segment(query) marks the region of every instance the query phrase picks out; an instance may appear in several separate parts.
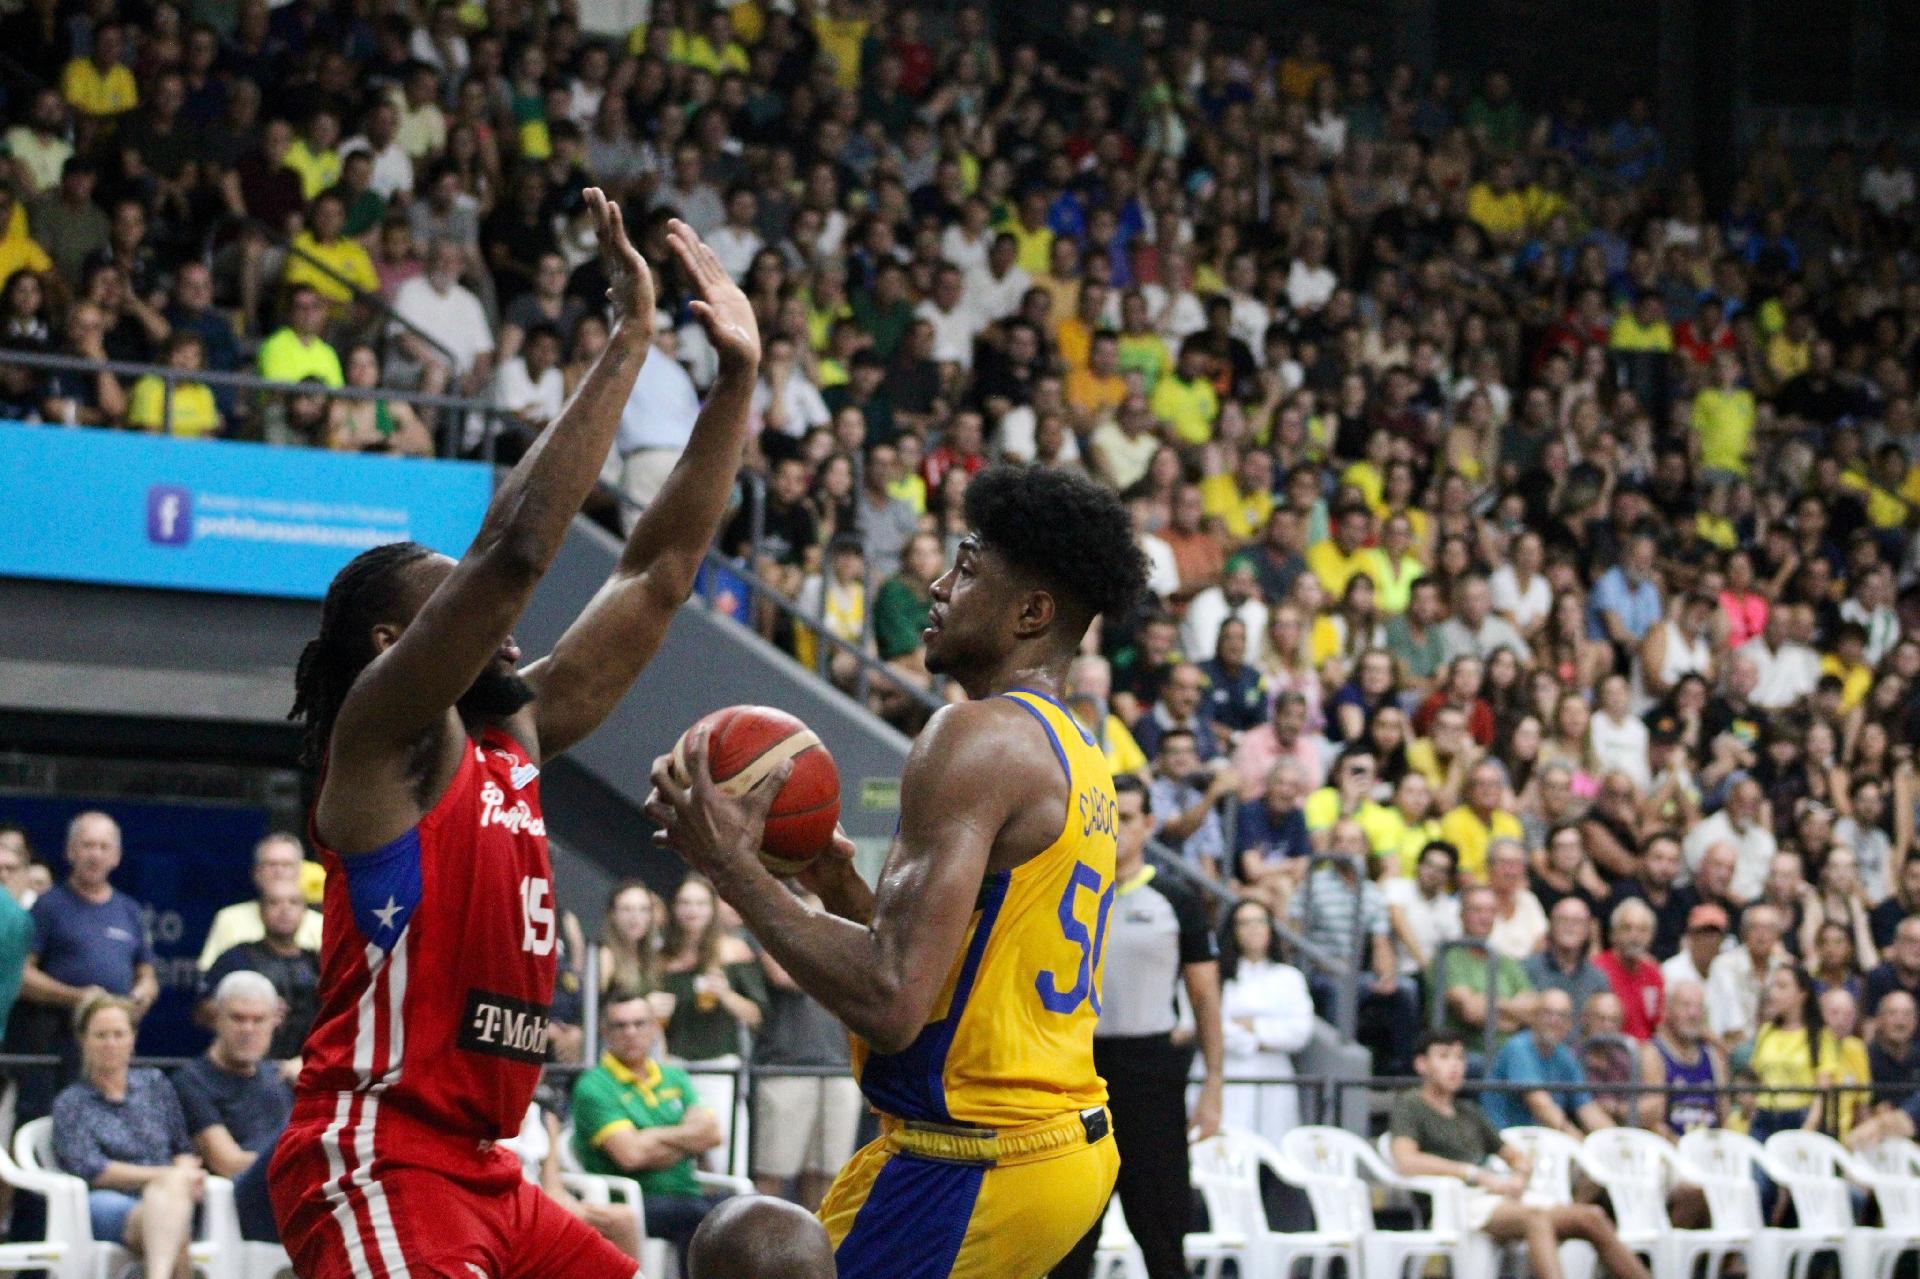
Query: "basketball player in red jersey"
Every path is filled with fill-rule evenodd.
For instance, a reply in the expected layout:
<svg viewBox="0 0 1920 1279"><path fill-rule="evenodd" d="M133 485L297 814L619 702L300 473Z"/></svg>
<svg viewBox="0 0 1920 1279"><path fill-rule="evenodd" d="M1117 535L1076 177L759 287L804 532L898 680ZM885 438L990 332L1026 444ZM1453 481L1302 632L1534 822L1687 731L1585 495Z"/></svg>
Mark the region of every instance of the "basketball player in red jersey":
<svg viewBox="0 0 1920 1279"><path fill-rule="evenodd" d="M295 710L322 781L310 828L327 872L320 1011L306 1046L293 1115L268 1172L275 1213L300 1279L631 1279L636 1265L522 1180L518 1160L492 1143L519 1130L540 1072L555 974L556 912L538 786L539 766L598 727L650 659L692 582L726 505L741 453L761 345L750 304L689 226L670 223L669 245L693 288L692 308L720 355L720 370L682 458L630 535L614 574L548 656L523 668L511 632L609 454L623 408L650 347L655 301L650 269L627 240L618 206L587 190L618 316L612 339L569 404L501 484L474 541L458 563L413 544L383 546L360 555L335 577L324 602L320 634L301 655Z"/></svg>

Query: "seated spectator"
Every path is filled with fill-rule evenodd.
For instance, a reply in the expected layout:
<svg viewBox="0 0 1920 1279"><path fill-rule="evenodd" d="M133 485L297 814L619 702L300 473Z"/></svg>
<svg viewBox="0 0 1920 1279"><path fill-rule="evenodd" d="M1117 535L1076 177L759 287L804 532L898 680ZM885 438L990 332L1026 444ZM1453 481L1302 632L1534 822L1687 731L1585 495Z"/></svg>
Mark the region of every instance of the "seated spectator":
<svg viewBox="0 0 1920 1279"><path fill-rule="evenodd" d="M1471 573L1462 578L1455 589L1453 616L1440 627L1441 642L1448 661L1468 655L1484 662L1498 649L1507 648L1516 653L1523 663L1531 661L1533 651L1512 623L1492 612L1492 591L1488 580L1483 574Z"/></svg>
<svg viewBox="0 0 1920 1279"><path fill-rule="evenodd" d="M1857 1002L1864 996L1864 978L1855 960L1853 931L1845 924L1830 920L1822 923L1813 935L1811 948L1807 951L1808 967L1818 990L1822 993L1831 988L1845 989Z"/></svg>
<svg viewBox="0 0 1920 1279"><path fill-rule="evenodd" d="M1523 844L1517 839L1502 838L1493 841L1487 853L1486 879L1495 896L1495 923L1488 939L1497 951L1522 962L1534 955L1547 941L1548 919L1538 899L1528 886L1528 858Z"/></svg>
<svg viewBox="0 0 1920 1279"><path fill-rule="evenodd" d="M1623 1012L1622 1031L1631 1038L1644 1041L1652 1037L1664 1014L1664 986L1659 966L1648 953L1656 923L1651 908L1634 898L1616 906L1609 922L1609 946L1595 956L1594 964L1606 975L1614 994L1620 999Z"/></svg>
<svg viewBox="0 0 1920 1279"><path fill-rule="evenodd" d="M1873 908L1870 918L1875 943L1884 956L1891 950L1900 923L1910 915L1920 914L1920 857L1909 857L1894 874L1895 886L1892 894Z"/></svg>
<svg viewBox="0 0 1920 1279"><path fill-rule="evenodd" d="M53 1103L53 1146L58 1168L87 1182L92 1236L97 1240L124 1245L138 1258L148 1279L169 1279L192 1274L187 1254L195 1208L204 1195L206 1172L193 1148L178 1097L160 1070L130 1067L134 1046L134 1010L124 998L95 991L76 1007L72 1030L80 1046L80 1079L61 1092Z"/></svg>
<svg viewBox="0 0 1920 1279"><path fill-rule="evenodd" d="M1343 751L1333 769L1329 784L1308 795L1304 808L1307 827L1317 847L1324 847L1331 829L1340 820L1354 820L1367 833L1369 850L1380 856L1396 855L1404 826L1392 809L1373 800L1377 782L1377 760L1371 748L1360 742Z"/></svg>
<svg viewBox="0 0 1920 1279"><path fill-rule="evenodd" d="M528 329L518 354L500 364L495 376L493 395L495 405L510 415L498 445L504 459L515 459L558 414L564 404L564 377L560 367L561 347L558 333L551 325L539 324Z"/></svg>
<svg viewBox="0 0 1920 1279"><path fill-rule="evenodd" d="M1697 876L1706 850L1717 843L1731 843L1736 853L1735 873L1728 891L1737 902L1748 902L1760 894L1778 845L1768 824L1769 812L1762 786L1749 775L1733 782L1722 809L1689 830L1683 844L1686 860Z"/></svg>
<svg viewBox="0 0 1920 1279"><path fill-rule="evenodd" d="M104 365L110 358L104 346L108 323L105 313L89 301L76 304L66 317L65 340L58 353L98 364L97 370L55 370L48 374L43 385L44 398L39 408L44 420L72 425L117 426L127 408L127 395L117 375Z"/></svg>
<svg viewBox="0 0 1920 1279"><path fill-rule="evenodd" d="M1235 876L1245 894L1277 913L1283 911L1292 891L1306 874L1309 857L1313 852L1304 811L1300 803L1302 789L1299 765L1294 760L1284 759L1276 763L1261 801L1240 806L1235 831Z"/></svg>
<svg viewBox="0 0 1920 1279"><path fill-rule="evenodd" d="M1311 791L1324 786L1330 754L1323 739L1307 731L1307 703L1299 693L1284 690L1276 695L1268 722L1242 733L1232 753L1233 770L1240 777L1240 799L1245 802L1258 798L1264 788L1264 781L1281 758L1291 758L1301 766L1303 784Z"/></svg>
<svg viewBox="0 0 1920 1279"><path fill-rule="evenodd" d="M1605 900L1601 916L1610 918L1612 910L1629 898L1641 900L1653 911L1656 923L1651 953L1661 960L1670 959L1680 953L1692 914L1700 903L1694 889L1675 884L1684 863L1680 841L1672 831L1659 831L1646 838L1630 879L1615 881L1610 896ZM1703 969L1698 979L1705 981Z"/></svg>
<svg viewBox="0 0 1920 1279"><path fill-rule="evenodd" d="M323 439L326 448L345 451L387 453L421 457L434 456L434 438L409 403L395 399L338 398L328 403L328 417ZM381 368L375 347L359 342L348 350L345 371L347 385L370 390L380 384Z"/></svg>
<svg viewBox="0 0 1920 1279"><path fill-rule="evenodd" d="M1495 904L1492 890L1480 884L1463 888L1460 897L1461 941L1481 944L1449 948L1435 960L1428 974L1428 995L1441 1006L1441 1025L1452 1033L1468 1037L1479 1046L1491 1024L1494 1052L1513 1034L1530 1024L1539 998L1519 962L1491 948L1489 936L1494 923Z"/></svg>
<svg viewBox="0 0 1920 1279"><path fill-rule="evenodd" d="M1222 625L1232 619L1242 623L1247 637L1265 636L1269 618L1267 606L1260 597L1253 564L1248 558L1237 556L1227 564L1220 584L1204 588L1190 601L1182 626L1182 647L1190 661L1206 663L1215 656ZM1259 665L1259 651L1255 649L1241 661Z"/></svg>
<svg viewBox="0 0 1920 1279"><path fill-rule="evenodd" d="M1257 728L1266 717L1266 696L1260 671L1249 657L1249 636L1258 633L1238 618L1229 618L1219 626L1213 656L1200 665L1207 684L1205 699L1206 715L1215 735L1228 747L1243 732Z"/></svg>
<svg viewBox="0 0 1920 1279"><path fill-rule="evenodd" d="M192 1143L208 1173L235 1180L235 1201L245 1238L266 1241L279 1239L267 1193L266 1172L275 1145L290 1116L293 1098L287 1072L270 1060L283 1014L283 999L270 981L257 972L233 971L221 979L212 992L214 1039L206 1053L176 1070L172 1080Z"/></svg>
<svg viewBox="0 0 1920 1279"><path fill-rule="evenodd" d="M1314 1008L1304 976L1283 959L1273 914L1260 902L1242 899L1233 906L1220 931L1221 1017L1228 1075L1265 1081L1294 1079L1293 1055L1308 1046L1314 1027ZM1294 1087L1263 1082L1226 1085L1221 1120L1228 1127L1257 1133L1276 1143L1299 1123L1299 1101Z"/></svg>
<svg viewBox="0 0 1920 1279"><path fill-rule="evenodd" d="M938 536L920 532L908 542L898 572L882 582L875 596L873 634L878 657L914 675L919 682L926 682L923 633L927 625L931 603L931 585L946 570L946 559Z"/></svg>
<svg viewBox="0 0 1920 1279"><path fill-rule="evenodd" d="M321 192L308 206L308 227L294 237L282 277L282 288L311 287L328 304L332 318L340 319L358 295L378 293L381 284L369 254L361 243L345 234L348 209L344 198L337 188Z"/></svg>
<svg viewBox="0 0 1920 1279"><path fill-rule="evenodd" d="M1705 987L1713 963L1723 950L1729 930L1726 912L1717 905L1704 904L1693 907L1688 916L1682 949L1661 965L1663 983L1669 992L1683 982L1693 982Z"/></svg>
<svg viewBox="0 0 1920 1279"><path fill-rule="evenodd" d="M1639 1125L1673 1140L1695 1128L1722 1126L1727 1108L1727 1095L1713 1090L1728 1082L1727 1055L1707 1036L1706 988L1698 981L1684 980L1667 989L1667 1012L1656 1032L1640 1049L1641 1082L1676 1090L1642 1095L1637 1102ZM1699 1088L1697 1092L1684 1091L1685 1086Z"/></svg>
<svg viewBox="0 0 1920 1279"><path fill-rule="evenodd" d="M1871 1063L1867 1045L1857 1033L1859 1025L1858 1007L1852 993L1837 987L1817 995L1823 1024L1836 1040L1838 1052L1830 1062L1823 1062L1818 1077L1822 1083L1835 1089L1831 1095L1832 1113L1824 1116L1822 1129L1843 1139L1854 1123L1867 1112L1871 1104Z"/></svg>
<svg viewBox="0 0 1920 1279"><path fill-rule="evenodd" d="M1144 715L1131 726L1136 740L1149 755L1157 754L1164 734L1182 729L1192 735L1196 752L1201 762L1211 761L1222 753L1219 739L1212 730L1205 712L1206 678L1199 666L1182 661L1174 666L1162 686L1160 696Z"/></svg>
<svg viewBox="0 0 1920 1279"><path fill-rule="evenodd" d="M862 544L855 534L839 534L828 544L823 572L809 574L803 581L796 600L804 614L821 618L829 634L861 650L868 629L867 578ZM807 668L820 671L821 638L812 627L795 623L794 632L794 654ZM844 649L832 648L825 671L844 691L853 689L859 670L857 658Z"/></svg>
<svg viewBox="0 0 1920 1279"><path fill-rule="evenodd" d="M742 1031L751 1036L763 1023L767 1000L764 975L750 947L726 928L721 917L719 900L708 880L691 874L677 888L663 932L658 974L661 993L673 998L665 1017L667 1051L687 1063L720 1062L732 1067L743 1049Z"/></svg>
<svg viewBox="0 0 1920 1279"><path fill-rule="evenodd" d="M1869 1068L1873 1086L1873 1103L1877 1106L1901 1106L1920 1086L1920 1045L1916 1044L1916 1001L1904 991L1894 991L1882 998L1878 1014L1873 1020L1868 1046Z"/></svg>
<svg viewBox="0 0 1920 1279"><path fill-rule="evenodd" d="M326 304L319 294L309 286L296 286L288 294L286 324L268 337L261 345L257 358L258 376L269 381L292 384L313 378L330 387L340 387L345 381L337 353L321 336L326 320Z"/></svg>
<svg viewBox="0 0 1920 1279"><path fill-rule="evenodd" d="M1880 1002L1889 994L1897 990L1920 1000L1920 916L1912 916L1902 922L1896 930L1893 944L1888 949L1884 962L1867 974L1862 1011L1867 1018L1877 1017Z"/></svg>
<svg viewBox="0 0 1920 1279"><path fill-rule="evenodd" d="M1592 960L1594 938L1593 917L1583 898L1567 897L1557 902L1550 913L1545 946L1523 962L1523 968L1529 981L1537 991L1558 990L1568 994L1571 1009L1584 1008L1591 995L1612 989L1608 977Z"/></svg>
<svg viewBox="0 0 1920 1279"><path fill-rule="evenodd" d="M1763 1090L1757 1095L1749 1133L1759 1142L1779 1131L1820 1130L1825 1120L1823 1094L1816 1090L1841 1063L1841 1048L1835 1035L1824 1024L1821 1008L1806 970L1784 963L1768 976L1759 1025L1753 1039L1750 1069Z"/></svg>
<svg viewBox="0 0 1920 1279"><path fill-rule="evenodd" d="M1531 1124L1561 1131L1579 1140L1589 1131L1615 1126L1586 1089L1583 1070L1567 1041L1573 1029L1574 1005L1562 989L1541 990L1531 1027L1512 1036L1495 1057L1486 1077L1489 1084L1531 1084L1554 1085L1521 1092L1490 1089L1484 1090L1486 1117L1500 1129Z"/></svg>
<svg viewBox="0 0 1920 1279"><path fill-rule="evenodd" d="M1524 833L1517 816L1502 806L1506 785L1504 770L1497 762L1484 761L1473 766L1467 776L1463 801L1441 819L1442 836L1460 850L1462 874L1475 880L1486 878L1489 847L1497 840L1523 840ZM1522 879L1524 883L1525 858L1522 854Z"/></svg>
<svg viewBox="0 0 1920 1279"><path fill-rule="evenodd" d="M212 389L202 381L187 379L175 380L170 391L162 376L147 373L136 380L130 392L125 424L131 428L186 438L208 438L222 433L223 424ZM204 369L204 345L198 332L184 329L175 332L167 339L163 362L171 369L191 373Z"/></svg>
<svg viewBox="0 0 1920 1279"><path fill-rule="evenodd" d="M1532 1169L1527 1153L1506 1143L1479 1107L1457 1097L1467 1074L1467 1055L1459 1034L1442 1030L1423 1033L1415 1048L1414 1065L1422 1084L1396 1098L1388 1121L1393 1162L1402 1176L1441 1176L1462 1179L1470 1188L1466 1204L1467 1225L1502 1243L1526 1243L1533 1274L1543 1279L1560 1279L1562 1272L1558 1249L1564 1239L1583 1239L1596 1247L1601 1263L1616 1279L1649 1279L1649 1272L1637 1256L1622 1244L1610 1220L1599 1207L1587 1204L1540 1207L1521 1202ZM1496 1156L1509 1168L1505 1174L1490 1171L1485 1165Z"/></svg>
<svg viewBox="0 0 1920 1279"><path fill-rule="evenodd" d="M657 1061L654 1054L662 1029L646 997L618 989L608 994L603 1010L606 1049L598 1065L578 1077L571 1095L575 1153L585 1171L635 1178L643 1189L647 1236L665 1239L675 1247L684 1268L686 1246L715 1201L702 1192L695 1175L696 1159L724 1142L717 1117L700 1102L686 1069Z"/></svg>
<svg viewBox="0 0 1920 1279"><path fill-rule="evenodd" d="M299 889L305 854L299 837L283 832L268 835L257 843L253 851L252 882L257 894L254 899L221 908L215 915L195 966L205 973L228 948L264 937L266 929L263 902L268 891L277 888ZM296 939L302 948L318 952L321 940L321 913L312 909L301 918Z"/></svg>
<svg viewBox="0 0 1920 1279"><path fill-rule="evenodd" d="M1170 728L1158 735L1158 750L1154 757L1150 805L1156 817L1155 837L1175 850L1189 866L1217 882L1223 873L1223 861L1228 852L1217 805L1239 787L1240 781L1233 769L1218 759L1211 768L1203 762L1198 750L1198 735L1189 728Z"/></svg>
<svg viewBox="0 0 1920 1279"><path fill-rule="evenodd" d="M217 990L230 974L241 972L260 974L271 984L281 1003L268 1056L279 1061L297 1060L318 1009L319 955L317 944L302 944L302 933L317 912L309 909L297 883L274 883L262 890L257 904L263 924L262 937L226 948L201 977L196 1020L205 1025L215 1024L218 1014Z"/></svg>
<svg viewBox="0 0 1920 1279"><path fill-rule="evenodd" d="M1347 962L1366 971L1371 977L1360 989L1358 1039L1372 1050L1375 1074L1404 1074L1409 1062L1407 1051L1418 1025L1418 991L1414 982L1401 976L1389 936L1389 921L1381 889L1363 875L1368 853L1364 833L1356 822L1342 820L1333 827L1327 859L1309 873L1303 886L1291 899L1288 917L1320 954L1345 957ZM1334 975L1316 967L1307 978L1318 1015L1332 1021L1337 994Z"/></svg>
<svg viewBox="0 0 1920 1279"><path fill-rule="evenodd" d="M1400 970L1403 976L1418 979L1429 969L1442 943L1459 938L1461 930L1456 871L1457 856L1451 846L1437 840L1428 843L1418 852L1412 875L1389 874L1381 882Z"/></svg>
<svg viewBox="0 0 1920 1279"><path fill-rule="evenodd" d="M544 326L552 330L563 346L571 342L575 326L586 313L586 308L580 299L566 292L568 271L566 259L558 252L543 254L539 260L532 290L517 297L507 306L499 336L498 358L503 365L518 354L529 333L537 327Z"/></svg>

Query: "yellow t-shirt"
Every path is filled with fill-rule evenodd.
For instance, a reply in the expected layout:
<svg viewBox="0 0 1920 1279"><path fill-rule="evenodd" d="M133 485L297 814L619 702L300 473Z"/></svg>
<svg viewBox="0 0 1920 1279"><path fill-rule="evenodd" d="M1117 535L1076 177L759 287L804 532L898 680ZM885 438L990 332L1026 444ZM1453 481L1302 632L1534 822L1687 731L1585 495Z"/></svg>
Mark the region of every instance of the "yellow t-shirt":
<svg viewBox="0 0 1920 1279"><path fill-rule="evenodd" d="M1459 869L1462 874L1476 880L1484 880L1488 847L1496 838L1524 839L1523 829L1517 817L1503 810L1495 810L1490 824L1484 821L1469 807L1463 804L1449 811L1441 820L1442 837L1455 845L1460 854Z"/></svg>
<svg viewBox="0 0 1920 1279"><path fill-rule="evenodd" d="M1528 228L1528 207L1525 195L1519 188L1502 193L1496 192L1490 185L1482 183L1471 188L1468 199L1468 216L1496 240L1509 241L1519 238Z"/></svg>
<svg viewBox="0 0 1920 1279"><path fill-rule="evenodd" d="M1367 800L1351 817L1366 833L1372 853L1384 855L1395 849L1406 825L1396 809ZM1336 788L1328 786L1312 792L1302 806L1304 819L1310 832L1329 830L1340 818L1340 798Z"/></svg>
<svg viewBox="0 0 1920 1279"><path fill-rule="evenodd" d="M1743 387L1725 391L1717 387L1707 387L1696 395L1692 411L1692 425L1700 440L1702 465L1708 468L1744 475L1748 473L1747 457L1756 420L1756 408L1753 394Z"/></svg>
<svg viewBox="0 0 1920 1279"><path fill-rule="evenodd" d="M1119 716L1109 713L1102 732L1104 753L1111 771L1116 777L1123 774L1137 774L1148 766L1149 761L1125 722Z"/></svg>
<svg viewBox="0 0 1920 1279"><path fill-rule="evenodd" d="M926 509L927 489L924 478L916 474L904 476L899 480L887 487L889 495L905 501L913 508L916 515L924 514Z"/></svg>
<svg viewBox="0 0 1920 1279"><path fill-rule="evenodd" d="M204 438L216 434L221 424L211 390L204 383L183 381L175 384L172 399L172 436L191 438ZM129 395L127 426L155 432L165 431L166 392L164 382L158 375L142 375L134 384Z"/></svg>
<svg viewBox="0 0 1920 1279"><path fill-rule="evenodd" d="M1017 247L1017 264L1037 282L1048 274L1054 233L1045 223L1034 229L1027 228L1017 219L1011 219L996 229L1010 235L1015 239Z"/></svg>
<svg viewBox="0 0 1920 1279"><path fill-rule="evenodd" d="M311 200L322 191L338 183L342 164L337 148L314 152L304 138L296 138L286 152L284 164L295 170L301 180L303 199Z"/></svg>
<svg viewBox="0 0 1920 1279"><path fill-rule="evenodd" d="M1270 492L1242 492L1233 474L1207 476L1200 484L1204 512L1220 518L1229 536L1238 543L1250 540L1262 531L1275 505Z"/></svg>
<svg viewBox="0 0 1920 1279"><path fill-rule="evenodd" d="M1755 1039L1749 1068L1765 1090L1757 1094L1756 1103L1761 1109L1792 1110L1809 1106L1813 1099L1811 1090L1817 1083L1816 1069L1812 1063L1808 1039L1804 1030L1785 1030L1769 1023L1761 1026ZM1820 1033L1820 1071L1832 1071L1837 1075L1846 1070L1848 1054L1829 1029ZM1858 1039L1850 1035L1848 1043L1859 1044ZM1867 1074L1863 1060L1861 1075Z"/></svg>
<svg viewBox="0 0 1920 1279"><path fill-rule="evenodd" d="M132 110L139 102L138 88L131 71L125 65L115 64L103 75L88 57L80 57L70 61L63 70L60 84L62 96L75 111L90 117L114 117Z"/></svg>
<svg viewBox="0 0 1920 1279"><path fill-rule="evenodd" d="M27 219L23 205L16 202L4 231L0 233L0 282L5 282L16 270L27 269L42 273L53 271L53 263L40 244L29 235Z"/></svg>
<svg viewBox="0 0 1920 1279"><path fill-rule="evenodd" d="M1136 372L1141 375L1145 389L1150 395L1171 367L1172 357L1165 341L1155 333L1122 334L1118 342L1118 366L1121 373Z"/></svg>
<svg viewBox="0 0 1920 1279"><path fill-rule="evenodd" d="M291 328L282 328L274 333L261 345L258 355L259 376L270 381L296 383L310 377L317 378L327 386L336 388L343 385L344 379L337 354L325 340L316 339L309 343L303 343Z"/></svg>
<svg viewBox="0 0 1920 1279"><path fill-rule="evenodd" d="M729 42L722 48L716 49L705 35L701 34L689 40L684 61L690 66L707 71L719 77L731 71L745 74L750 68L746 53L737 42Z"/></svg>
<svg viewBox="0 0 1920 1279"><path fill-rule="evenodd" d="M1108 1092L1093 1062L1093 1036L1099 1013L1106 923L1113 907L1124 912L1127 894L1147 882L1150 869L1124 886L1115 883L1114 782L1102 750L1056 702L1036 693L1018 691L1003 695L1025 708L1049 737L1066 772L1068 797L1064 830L1046 850L1016 868L987 875L926 1026L907 1051L882 1055L856 1037L852 1072L875 1109L898 1118L951 1125L1012 1128L1102 1106Z"/></svg>
<svg viewBox="0 0 1920 1279"><path fill-rule="evenodd" d="M1641 324L1631 310L1622 310L1616 317L1610 331L1609 346L1612 350L1635 352L1671 352L1675 349L1670 325L1663 317L1650 324Z"/></svg>
<svg viewBox="0 0 1920 1279"><path fill-rule="evenodd" d="M845 91L859 88L861 49L869 24L864 18L840 19L820 14L813 19L814 33L821 49L834 63L836 85Z"/></svg>
<svg viewBox="0 0 1920 1279"><path fill-rule="evenodd" d="M1188 382L1170 374L1162 378L1154 389L1150 399L1150 407L1155 416L1169 423L1178 437L1185 443L1196 445L1204 444L1211 440L1219 407L1217 395L1211 383L1199 377Z"/></svg>
<svg viewBox="0 0 1920 1279"><path fill-rule="evenodd" d="M1378 467L1365 459L1349 464L1341 473L1339 481L1342 487L1351 486L1358 490L1377 518L1384 517L1388 511L1384 501L1384 475Z"/></svg>
<svg viewBox="0 0 1920 1279"><path fill-rule="evenodd" d="M1872 668L1863 663L1849 666L1836 654L1829 653L1821 658L1821 675L1833 675L1842 681L1842 712L1850 712L1861 704L1871 687L1873 680Z"/></svg>
<svg viewBox="0 0 1920 1279"><path fill-rule="evenodd" d="M1069 406L1096 419L1116 410L1124 400L1126 393L1126 380L1117 374L1103 378L1088 368L1075 368L1068 376L1065 386L1065 396Z"/></svg>
<svg viewBox="0 0 1920 1279"><path fill-rule="evenodd" d="M1779 382L1784 382L1805 371L1809 367L1811 358L1811 343L1792 340L1784 331L1770 339L1767 348L1766 357L1769 368Z"/></svg>
<svg viewBox="0 0 1920 1279"><path fill-rule="evenodd" d="M1375 583L1376 591L1375 605L1378 612L1391 616L1405 612L1409 605L1412 583L1426 573L1424 562L1412 554L1404 555L1396 565L1386 550L1377 547L1366 550L1366 571Z"/></svg>
<svg viewBox="0 0 1920 1279"><path fill-rule="evenodd" d="M1369 572L1371 565L1371 548L1360 547L1350 554L1343 552L1336 541L1330 538L1310 545L1304 557L1308 569L1314 573L1332 602L1340 599L1352 577Z"/></svg>
<svg viewBox="0 0 1920 1279"><path fill-rule="evenodd" d="M343 236L323 245L310 232L302 231L292 241L294 251L288 255L282 279L283 285L289 289L301 285L310 286L330 304L343 305L351 301L356 289L362 292L379 292L379 279L367 251L358 241Z"/></svg>

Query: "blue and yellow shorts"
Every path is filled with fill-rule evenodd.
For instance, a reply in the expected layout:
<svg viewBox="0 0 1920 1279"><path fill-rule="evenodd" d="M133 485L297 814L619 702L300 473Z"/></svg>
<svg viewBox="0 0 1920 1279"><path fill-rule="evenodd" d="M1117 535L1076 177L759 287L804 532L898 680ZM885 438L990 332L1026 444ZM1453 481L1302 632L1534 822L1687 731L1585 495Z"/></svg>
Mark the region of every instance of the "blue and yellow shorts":
<svg viewBox="0 0 1920 1279"><path fill-rule="evenodd" d="M1120 1161L1103 1108L1003 1130L910 1123L882 1115L882 1136L854 1155L833 1185L819 1214L835 1247L839 1279L1041 1279L1097 1223L1112 1190Z"/></svg>

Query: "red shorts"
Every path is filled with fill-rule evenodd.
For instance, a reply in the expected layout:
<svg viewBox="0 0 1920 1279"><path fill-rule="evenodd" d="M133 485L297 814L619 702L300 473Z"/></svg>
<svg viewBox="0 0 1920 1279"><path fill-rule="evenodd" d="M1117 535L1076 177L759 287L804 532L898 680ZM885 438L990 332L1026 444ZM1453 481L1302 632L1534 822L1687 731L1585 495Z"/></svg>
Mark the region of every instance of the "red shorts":
<svg viewBox="0 0 1920 1279"><path fill-rule="evenodd" d="M639 1265L519 1175L517 1162L503 1152L475 1177L412 1165L391 1166L377 1157L369 1169L356 1174L336 1150L330 1158L319 1127L290 1127L280 1141L268 1178L274 1210L295 1275L308 1279L634 1279Z"/></svg>

